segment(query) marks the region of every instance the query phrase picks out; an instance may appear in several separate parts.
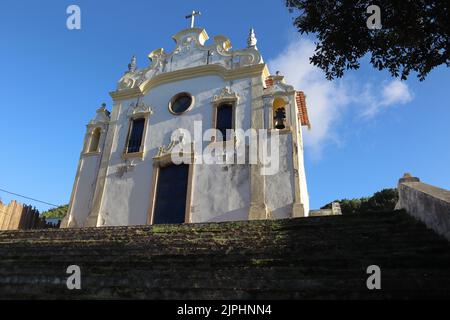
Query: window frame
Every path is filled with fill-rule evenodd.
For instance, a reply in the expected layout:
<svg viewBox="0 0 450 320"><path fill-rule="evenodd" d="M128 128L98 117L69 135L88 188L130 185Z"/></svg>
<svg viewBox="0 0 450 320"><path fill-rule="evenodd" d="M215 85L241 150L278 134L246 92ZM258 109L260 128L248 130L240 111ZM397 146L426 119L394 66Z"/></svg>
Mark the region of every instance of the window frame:
<svg viewBox="0 0 450 320"><path fill-rule="evenodd" d="M157 192L159 177L160 169L167 166L175 165L171 158L171 154L169 151L168 153L156 156L153 159L152 181L150 190L149 205L147 213L147 225L153 225L154 219ZM193 197L194 184L195 168L195 153L184 153L182 157L190 157L191 160L189 164L185 164L189 166L188 177L188 181L186 198L185 213L185 223L192 223L193 207L192 209ZM193 148L193 143L190 147Z"/></svg>
<svg viewBox="0 0 450 320"><path fill-rule="evenodd" d="M125 147L123 151L123 157L125 158L129 158L138 157L142 158L145 152L146 134L147 136L148 123L149 115L147 114L138 113L131 116L129 116L128 125L128 132L126 138ZM144 119L144 125L141 142L140 147L138 152L128 152L129 144L131 136L133 125L135 120L139 120L140 119Z"/></svg>
<svg viewBox="0 0 450 320"><path fill-rule="evenodd" d="M128 138L126 152L128 154L132 153L141 152L142 150L142 144L144 136L145 124L146 122L144 117L136 117L131 120L130 125ZM131 138L136 138L137 139L133 139L133 143L135 141L134 140L139 141L139 147L137 151L130 151L130 143L132 140ZM137 137L139 133L136 133L136 137L135 137L134 136L136 127L138 120L141 125L142 123L142 128L140 133L140 137Z"/></svg>
<svg viewBox="0 0 450 320"><path fill-rule="evenodd" d="M229 129L234 130L235 128L235 110L233 103L228 102L225 102L218 104L215 109L215 114L214 129L217 131L221 132L223 136L223 142L229 141L226 136L226 131L224 136L222 131L218 128L218 123L219 109L225 106L229 106L231 110L231 128L226 128L226 130L224 131L231 130ZM215 141L217 141L217 137L215 135Z"/></svg>
<svg viewBox="0 0 450 320"><path fill-rule="evenodd" d="M180 116L192 110L193 107L195 103L195 99L193 95L191 93L184 91L178 93L171 98L168 105L168 109L171 114L176 116ZM188 108L184 111L179 113L174 112L172 109L172 107L176 100L183 96L189 96L191 99L191 103Z"/></svg>
<svg viewBox="0 0 450 320"><path fill-rule="evenodd" d="M290 111L291 113L291 105L288 97L279 95L274 95L269 103L270 103L269 119L268 120L269 129L278 131L279 133L290 132L292 129L291 116ZM284 102L284 106L280 106L284 108L285 114L285 128L283 129L279 129L275 128L275 117L274 119L276 109L280 108L280 107L275 107L275 102L277 99L285 101Z"/></svg>
<svg viewBox="0 0 450 320"><path fill-rule="evenodd" d="M236 110L239 100L239 96L229 88L225 86L222 90L219 95L214 96L212 102L213 111L212 114L212 124L211 128L217 130L217 120L218 108L223 105L227 104L231 105L232 111L232 130L236 130ZM211 143L217 142L216 134L213 135ZM226 136L225 139L219 142L225 143L232 140L226 140Z"/></svg>
<svg viewBox="0 0 450 320"><path fill-rule="evenodd" d="M92 131L90 135L89 144L88 143L87 153L99 153L100 151L100 143L102 136L102 131L101 127L95 127ZM94 138L97 133L98 133L97 145L95 149L96 150L92 150L92 146L94 139Z"/></svg>
<svg viewBox="0 0 450 320"><path fill-rule="evenodd" d="M105 136L103 134L105 131L104 127L100 125L88 125L88 130L85 136L85 140L83 148L82 153L81 155L84 157L88 156L92 156L101 154L102 150L101 144L103 136ZM100 132L97 150L93 151L90 151L93 137L96 130Z"/></svg>

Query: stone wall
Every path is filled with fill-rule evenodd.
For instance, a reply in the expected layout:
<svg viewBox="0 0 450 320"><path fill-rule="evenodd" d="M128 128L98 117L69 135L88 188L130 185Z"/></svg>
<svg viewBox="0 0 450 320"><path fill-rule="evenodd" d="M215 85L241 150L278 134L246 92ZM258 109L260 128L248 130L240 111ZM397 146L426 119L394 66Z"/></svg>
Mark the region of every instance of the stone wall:
<svg viewBox="0 0 450 320"><path fill-rule="evenodd" d="M405 209L408 213L426 224L427 226L446 238L450 241L450 191L436 187L420 182L419 178L413 177L409 174L405 174L403 178L400 179L398 184L399 198L396 209Z"/></svg>
<svg viewBox="0 0 450 320"><path fill-rule="evenodd" d="M341 207L339 202L333 202L331 206L331 209L327 209L311 210L309 214L309 216L315 217L322 216L338 215L342 215Z"/></svg>
<svg viewBox="0 0 450 320"><path fill-rule="evenodd" d="M3 204L0 200L0 230L22 230L37 229L49 227L44 220L39 217L39 212L35 209L30 206L25 205L21 204L14 200L7 205Z"/></svg>

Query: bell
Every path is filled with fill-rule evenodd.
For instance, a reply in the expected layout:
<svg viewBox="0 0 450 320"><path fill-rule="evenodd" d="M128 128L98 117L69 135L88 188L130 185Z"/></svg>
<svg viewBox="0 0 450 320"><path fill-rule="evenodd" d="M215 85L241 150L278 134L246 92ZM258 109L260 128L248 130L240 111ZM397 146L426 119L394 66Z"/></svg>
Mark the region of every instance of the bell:
<svg viewBox="0 0 450 320"><path fill-rule="evenodd" d="M286 116L284 108L280 108L275 111L275 117L274 115L275 123L275 128L278 129L285 129L285 122Z"/></svg>

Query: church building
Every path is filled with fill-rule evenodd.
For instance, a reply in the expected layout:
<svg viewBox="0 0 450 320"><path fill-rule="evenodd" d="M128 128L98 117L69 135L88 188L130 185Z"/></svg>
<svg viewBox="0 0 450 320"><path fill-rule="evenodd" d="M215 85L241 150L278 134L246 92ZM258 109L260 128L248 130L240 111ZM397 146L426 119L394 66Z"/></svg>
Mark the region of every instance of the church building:
<svg viewBox="0 0 450 320"><path fill-rule="evenodd" d="M246 49L233 50L229 38L218 34L212 41L204 29L192 27L174 34L175 50L168 52L161 48L149 53L149 65L138 69L136 58L132 58L127 71L118 82L117 89L110 94L114 102L110 113L104 104L98 109L94 118L88 123L71 196L68 214L61 227L91 227L178 223L194 223L298 217L309 216L309 202L304 164L302 129L310 126L304 93L285 83L283 76L278 73L271 75L258 49L254 29L249 30ZM213 159L226 161L209 162L200 155L212 146L216 147ZM260 139L264 134L270 146L264 153L261 144L252 144L253 138ZM245 162L237 162L234 152L238 147L243 150ZM269 158L276 165L274 170L264 170ZM187 161L180 163L174 160L174 154ZM215 129L206 139L204 133L209 129ZM230 135L233 130L250 134ZM254 150L259 155L249 161ZM225 143L232 146L231 150L223 147Z"/></svg>

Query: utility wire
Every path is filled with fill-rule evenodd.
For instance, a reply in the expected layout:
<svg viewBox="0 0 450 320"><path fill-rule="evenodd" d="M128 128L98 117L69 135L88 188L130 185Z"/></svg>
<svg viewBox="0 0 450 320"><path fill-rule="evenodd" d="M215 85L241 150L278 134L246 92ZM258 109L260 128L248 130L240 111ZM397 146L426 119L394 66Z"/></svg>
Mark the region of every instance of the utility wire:
<svg viewBox="0 0 450 320"><path fill-rule="evenodd" d="M39 200L29 197L19 194L5 190L0 188L0 191L3 192L23 198L37 202L49 205L54 207L58 207L60 206L51 203Z"/></svg>

